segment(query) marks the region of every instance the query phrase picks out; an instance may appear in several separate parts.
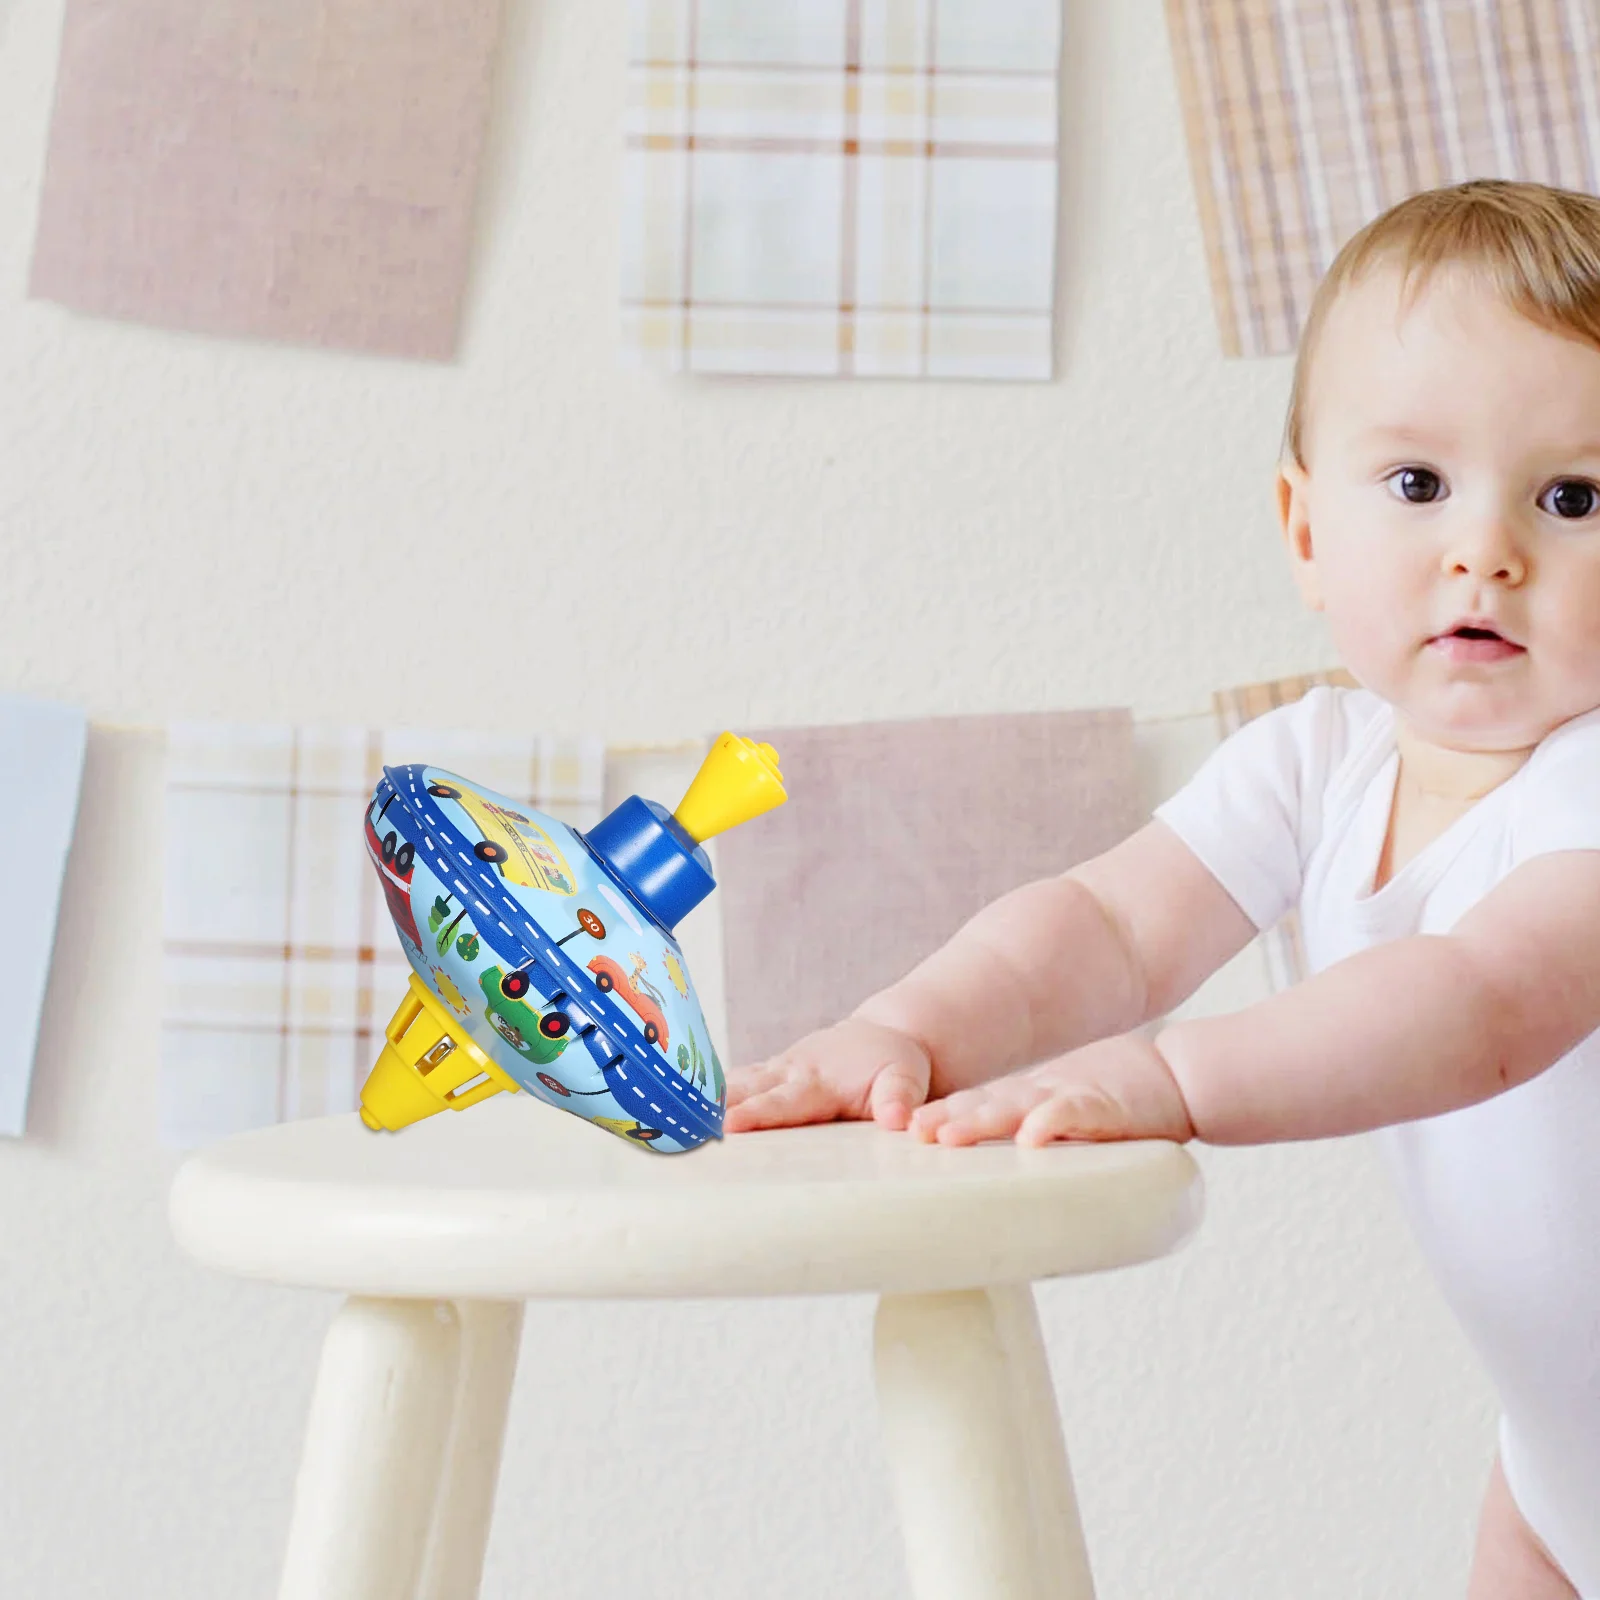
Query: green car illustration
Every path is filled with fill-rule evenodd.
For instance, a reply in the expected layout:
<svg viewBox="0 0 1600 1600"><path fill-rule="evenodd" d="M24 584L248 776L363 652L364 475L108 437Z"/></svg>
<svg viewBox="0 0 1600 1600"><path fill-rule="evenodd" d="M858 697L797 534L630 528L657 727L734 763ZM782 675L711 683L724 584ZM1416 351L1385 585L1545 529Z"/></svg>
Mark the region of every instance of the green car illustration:
<svg viewBox="0 0 1600 1600"><path fill-rule="evenodd" d="M567 1017L558 1010L542 1015L521 1001L507 997L502 988L503 970L492 965L480 974L479 983L485 998L486 1015L492 1027L523 1058L540 1065L547 1064L561 1055L567 1045L570 1027Z"/></svg>

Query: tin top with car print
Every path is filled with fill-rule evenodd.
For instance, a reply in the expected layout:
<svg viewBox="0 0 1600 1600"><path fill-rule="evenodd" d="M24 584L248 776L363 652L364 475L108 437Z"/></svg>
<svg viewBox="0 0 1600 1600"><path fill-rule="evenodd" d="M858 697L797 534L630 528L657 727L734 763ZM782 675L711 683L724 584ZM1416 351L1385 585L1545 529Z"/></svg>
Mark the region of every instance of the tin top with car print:
<svg viewBox="0 0 1600 1600"><path fill-rule="evenodd" d="M702 840L779 805L786 799L774 749L727 733L719 738L676 812L633 795L586 834L447 771L426 765L386 768L364 818L365 841L413 974L361 1096L361 1117L370 1128L394 1131L447 1107L460 1110L502 1091L522 1090L654 1151L680 1152L721 1136L726 1081L672 929L715 886Z"/></svg>

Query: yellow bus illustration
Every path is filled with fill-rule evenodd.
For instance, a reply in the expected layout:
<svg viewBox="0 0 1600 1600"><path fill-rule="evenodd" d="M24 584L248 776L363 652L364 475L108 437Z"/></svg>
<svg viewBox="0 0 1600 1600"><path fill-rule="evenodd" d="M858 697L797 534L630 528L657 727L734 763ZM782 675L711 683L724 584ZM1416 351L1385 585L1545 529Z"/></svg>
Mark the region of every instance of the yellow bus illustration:
<svg viewBox="0 0 1600 1600"><path fill-rule="evenodd" d="M494 803L463 785L438 782L428 785L428 793L438 798L454 800L468 815L484 837L473 849L478 858L496 865L506 880L523 887L569 896L577 890L569 864L548 833L525 815Z"/></svg>

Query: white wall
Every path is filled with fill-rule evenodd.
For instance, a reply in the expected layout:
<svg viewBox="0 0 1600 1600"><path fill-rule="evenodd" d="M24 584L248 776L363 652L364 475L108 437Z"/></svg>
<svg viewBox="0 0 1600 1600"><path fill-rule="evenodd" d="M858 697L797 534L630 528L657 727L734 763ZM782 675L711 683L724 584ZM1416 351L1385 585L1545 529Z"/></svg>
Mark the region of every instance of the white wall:
<svg viewBox="0 0 1600 1600"><path fill-rule="evenodd" d="M1326 663L1326 642L1298 613L1273 537L1269 483L1288 369L1218 358L1160 0L1071 0L1066 47L1058 382L1042 387L670 381L619 372L613 356L621 0L511 0L466 338L459 364L436 368L191 338L78 319L24 299L62 0L0 0L0 687L80 700L105 722L156 726L172 716L482 722L490 705L527 724L653 740L733 725L1107 704L1154 714L1204 709L1210 688ZM327 1298L210 1278L176 1257L162 1214L173 1161L155 1142L160 745L149 734L94 737L28 1140L0 1151L0 1597L270 1596ZM1451 1595L1461 1588L1493 1414L1464 1345L1422 1276L1368 1150L1355 1144L1202 1153L1211 1211L1199 1241L1171 1261L1041 1292L1103 1600ZM905 1594L871 1406L867 1300L531 1309L485 1591L491 1597L873 1597ZM709 1347L725 1362L726 1406L701 1417L682 1374ZM608 640L583 602L588 573L617 578L628 628ZM453 612L421 573L440 547L463 566ZM1152 796L1179 779L1196 750L1155 743ZM1213 1003L1252 994L1256 968L1244 959L1213 989ZM450 616L456 650L412 649Z"/></svg>

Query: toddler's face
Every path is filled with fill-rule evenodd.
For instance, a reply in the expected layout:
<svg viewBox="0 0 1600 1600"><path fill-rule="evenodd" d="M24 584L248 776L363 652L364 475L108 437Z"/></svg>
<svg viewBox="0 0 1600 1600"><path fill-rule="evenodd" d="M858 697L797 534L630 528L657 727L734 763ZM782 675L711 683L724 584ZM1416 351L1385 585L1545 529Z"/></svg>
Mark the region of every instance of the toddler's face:
<svg viewBox="0 0 1600 1600"><path fill-rule="evenodd" d="M1359 681L1391 702L1419 735L1449 748L1498 751L1528 748L1565 720L1600 705L1600 350L1530 323L1464 274L1440 272L1409 309L1401 310L1399 271L1380 267L1347 290L1331 309L1311 368L1302 467L1284 466L1279 487L1286 534L1304 598L1326 614L1340 657Z"/></svg>

